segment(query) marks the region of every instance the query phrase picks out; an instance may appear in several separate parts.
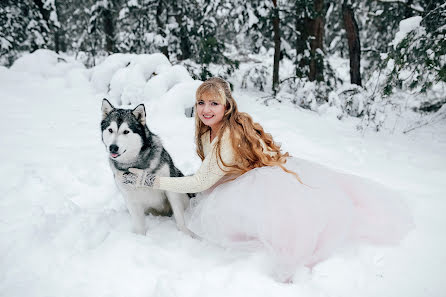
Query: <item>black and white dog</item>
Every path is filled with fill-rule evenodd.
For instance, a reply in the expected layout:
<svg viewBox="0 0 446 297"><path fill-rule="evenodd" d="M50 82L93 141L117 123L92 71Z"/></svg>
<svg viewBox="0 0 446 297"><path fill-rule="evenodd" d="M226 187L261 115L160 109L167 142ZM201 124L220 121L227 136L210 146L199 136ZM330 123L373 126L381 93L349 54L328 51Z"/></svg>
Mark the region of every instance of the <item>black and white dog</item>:
<svg viewBox="0 0 446 297"><path fill-rule="evenodd" d="M119 171L125 172L130 168L149 169L151 174L159 176L166 176L179 177L184 175L176 168L170 156L163 146L158 136L152 133L146 126L146 114L144 105L140 104L134 109L116 109L107 99L103 99L101 128L102 132L102 140L109 155L109 163L114 174L115 180L124 198L132 219L134 232L140 234L145 234L146 230L145 223L145 214L164 215L174 215L178 229L192 236L194 234L185 226L184 211L188 207L190 195L146 188L132 188L122 182L119 177Z"/></svg>

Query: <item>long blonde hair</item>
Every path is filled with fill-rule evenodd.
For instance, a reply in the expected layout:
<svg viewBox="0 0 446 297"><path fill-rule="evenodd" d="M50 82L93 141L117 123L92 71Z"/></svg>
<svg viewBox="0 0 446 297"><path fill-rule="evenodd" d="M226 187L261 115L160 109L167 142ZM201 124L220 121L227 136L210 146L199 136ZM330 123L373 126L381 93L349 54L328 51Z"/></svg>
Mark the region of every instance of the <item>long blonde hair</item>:
<svg viewBox="0 0 446 297"><path fill-rule="evenodd" d="M286 172L292 174L302 183L302 181L296 173L287 169L284 165L289 154L281 152L279 144L275 143L271 135L265 132L262 126L252 120L251 116L246 113L238 111L237 105L231 93L229 84L224 80L218 77L214 77L207 80L200 85L196 92L196 102L202 99L203 94L211 92L225 107L225 112L222 120L223 122L216 136L218 139L216 145L216 150L217 156L222 165L228 169L224 170L231 175L241 175L255 168L267 166L277 166L281 168ZM234 164L225 164L221 157L221 141L223 132L228 129L236 161ZM205 158L203 149L202 136L211 128L203 124L196 111L195 115L196 129L195 135L196 147L196 151L201 160ZM262 146L262 140L266 147ZM270 153L266 154L265 149Z"/></svg>

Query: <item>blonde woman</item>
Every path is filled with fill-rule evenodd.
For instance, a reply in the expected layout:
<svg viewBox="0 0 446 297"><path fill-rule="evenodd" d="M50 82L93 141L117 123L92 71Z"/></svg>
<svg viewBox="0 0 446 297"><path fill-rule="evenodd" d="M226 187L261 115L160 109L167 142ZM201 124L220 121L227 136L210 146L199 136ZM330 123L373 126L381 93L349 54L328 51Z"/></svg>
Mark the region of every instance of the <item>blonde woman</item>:
<svg viewBox="0 0 446 297"><path fill-rule="evenodd" d="M162 177L151 175L149 171L133 168L122 176L124 182L134 187L147 187L183 193L201 193L192 202L188 227L202 238L223 246L267 250L273 263L273 273L278 280L289 281L299 266L311 267L328 257L337 250L351 243L364 242L379 244L390 244L399 242L413 226L407 207L388 190L377 184L355 176L340 173L310 162L292 157L281 151L279 146L267 132L246 113L239 112L228 83L220 78L211 78L203 83L196 91L196 140L197 153L203 163L195 175L183 177Z"/></svg>

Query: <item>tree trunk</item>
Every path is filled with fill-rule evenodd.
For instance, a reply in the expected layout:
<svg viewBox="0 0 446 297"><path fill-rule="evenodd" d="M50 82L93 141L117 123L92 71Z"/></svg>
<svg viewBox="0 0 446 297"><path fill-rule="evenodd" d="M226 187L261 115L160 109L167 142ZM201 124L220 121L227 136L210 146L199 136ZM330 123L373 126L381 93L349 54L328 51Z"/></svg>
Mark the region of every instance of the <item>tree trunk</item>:
<svg viewBox="0 0 446 297"><path fill-rule="evenodd" d="M55 51L57 53L59 53L60 49L60 38L59 29L56 29L55 33L54 31L54 35Z"/></svg>
<svg viewBox="0 0 446 297"><path fill-rule="evenodd" d="M307 65L305 56L304 55L307 48L308 32L306 28L306 25L307 19L303 20L296 16L295 25L295 31L301 33L296 36L296 42L295 46L296 50L296 59L298 59L296 62L296 76L301 77L305 76L304 75L304 71L301 69L305 69L306 64ZM299 55L300 55L300 59L299 59Z"/></svg>
<svg viewBox="0 0 446 297"><path fill-rule="evenodd" d="M103 15L104 27L104 31L106 40L105 49L108 53L113 53L114 51L114 27L113 16L112 11L110 7L106 7L108 8L104 8Z"/></svg>
<svg viewBox="0 0 446 297"><path fill-rule="evenodd" d="M342 6L343 18L344 24L346 31L348 41L350 64L350 73L351 83L357 85L362 86L361 80L360 69L360 49L361 51L360 43L358 26L356 21L354 17L354 13L351 7L344 2Z"/></svg>
<svg viewBox="0 0 446 297"><path fill-rule="evenodd" d="M313 38L310 43L311 51L311 56L309 76L309 80L312 81L316 80L319 81L323 81L323 56L318 53L318 49L323 52L324 19L324 4L323 0L314 0L314 10L316 15L314 19L309 22L311 35Z"/></svg>
<svg viewBox="0 0 446 297"><path fill-rule="evenodd" d="M59 51L65 52L66 50L62 48L64 47L62 46L63 40L62 42L63 37L62 30L60 26L54 29L54 41L55 49L56 53L59 53ZM54 7L56 11L56 13L59 19L59 11L61 11L60 6L60 0L55 0L54 3Z"/></svg>
<svg viewBox="0 0 446 297"><path fill-rule="evenodd" d="M272 0L274 5L273 18L274 43L275 53L274 51L273 73L273 80L272 89L275 95L278 90L279 82L279 73L280 51L281 42L280 33L280 27L279 10L277 4L277 0Z"/></svg>
<svg viewBox="0 0 446 297"><path fill-rule="evenodd" d="M165 38L167 36L166 35L163 29L164 29L164 25L161 19L163 11L163 5L164 0L159 0L156 13L156 21L158 29L158 34L159 34ZM165 46L161 46L160 49L163 54L169 59L168 47L167 45Z"/></svg>

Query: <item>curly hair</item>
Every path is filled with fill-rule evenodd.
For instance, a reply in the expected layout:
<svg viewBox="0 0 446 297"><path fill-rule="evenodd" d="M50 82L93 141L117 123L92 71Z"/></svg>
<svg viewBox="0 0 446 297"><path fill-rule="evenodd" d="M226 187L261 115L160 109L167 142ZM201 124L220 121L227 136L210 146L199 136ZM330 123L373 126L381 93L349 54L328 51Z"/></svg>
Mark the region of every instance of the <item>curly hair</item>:
<svg viewBox="0 0 446 297"><path fill-rule="evenodd" d="M265 132L261 125L253 121L251 116L246 113L238 111L237 105L231 93L229 84L224 80L218 77L214 77L207 80L200 85L196 92L196 107L198 102L204 94L212 94L215 99L225 106L225 112L222 120L223 122L217 134L218 138L216 145L216 151L218 159L225 168L226 172L231 175L241 175L255 168L267 166L277 166L281 168L286 172L294 175L301 184L302 182L298 175L294 172L287 169L284 165L289 154L281 152L280 145L275 142L270 134ZM235 157L235 164L225 164L221 157L221 141L223 132L228 129ZM195 116L196 128L195 136L196 146L196 151L201 160L205 159L203 148L202 140L202 135L211 129L204 125L196 112Z"/></svg>

